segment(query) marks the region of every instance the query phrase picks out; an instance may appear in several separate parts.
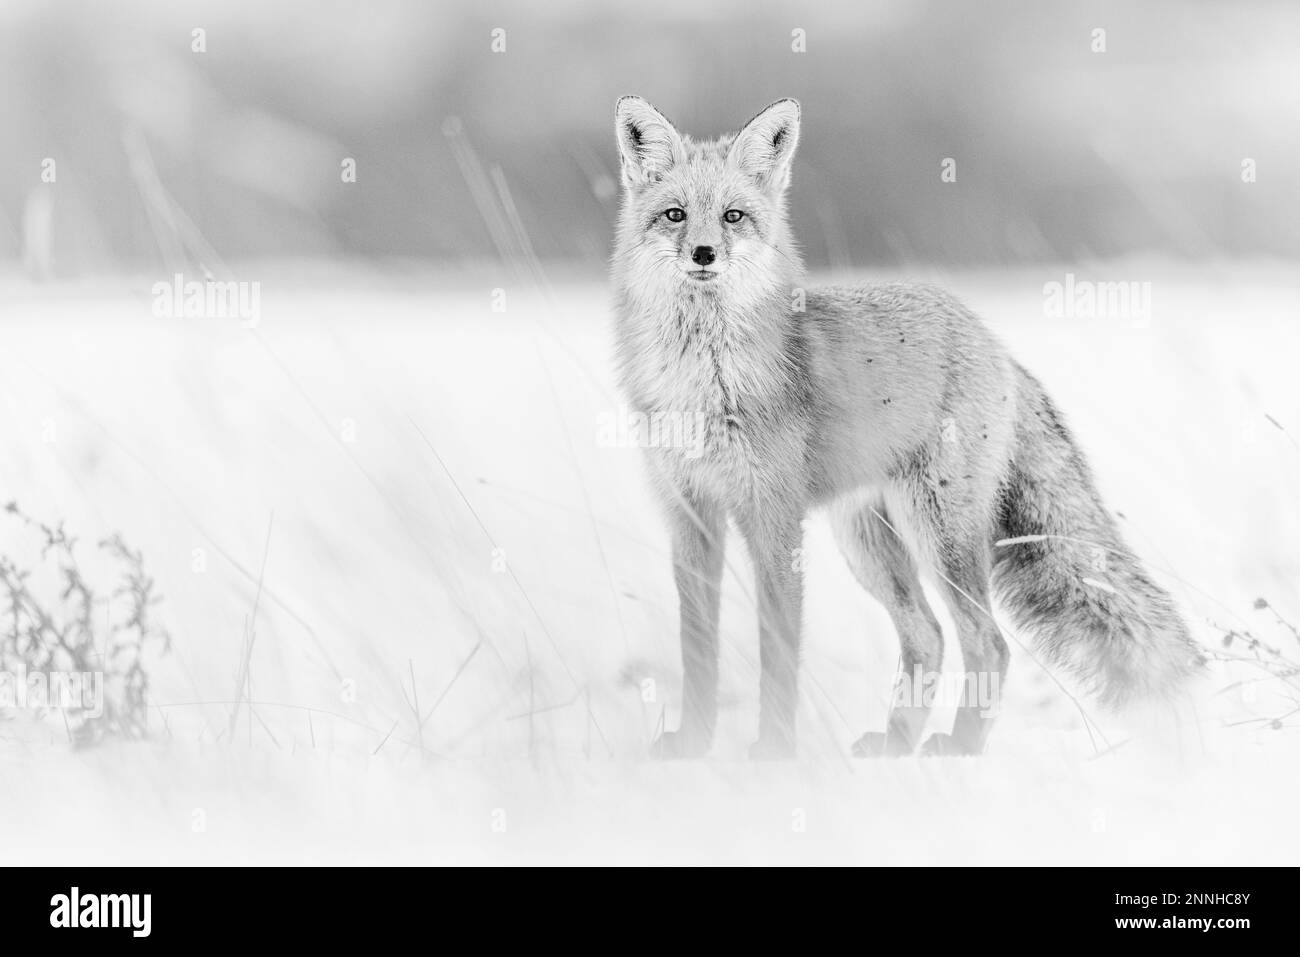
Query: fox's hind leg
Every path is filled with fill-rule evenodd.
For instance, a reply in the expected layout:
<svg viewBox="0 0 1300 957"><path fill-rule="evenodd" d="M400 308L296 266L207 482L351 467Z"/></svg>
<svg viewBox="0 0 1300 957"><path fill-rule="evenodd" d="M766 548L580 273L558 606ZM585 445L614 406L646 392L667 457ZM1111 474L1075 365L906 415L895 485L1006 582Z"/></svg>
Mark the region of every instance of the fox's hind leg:
<svg viewBox="0 0 1300 957"><path fill-rule="evenodd" d="M945 529L937 546L939 571L947 604L955 620L965 671L962 693L951 734L935 733L924 743L923 753L930 755L975 755L983 752L994 720L1009 659L1008 646L991 612L990 597L991 552L987 537L974 542L954 535Z"/></svg>
<svg viewBox="0 0 1300 957"><path fill-rule="evenodd" d="M982 754L994 719L1009 658L1008 646L992 614L990 599L994 518L1004 457L997 452L1007 438L1005 425L996 432L993 420L982 430L958 428L954 441L944 440L917 450L900 468L893 484L925 562L939 580L941 592L954 620L965 671L952 733L931 735L922 747L922 754Z"/></svg>
<svg viewBox="0 0 1300 957"><path fill-rule="evenodd" d="M943 642L941 628L923 593L915 559L897 533L885 524L889 517L882 503L870 506L857 503L837 511L834 523L837 540L856 578L868 592L885 606L895 626L900 642L900 671L897 677L885 732L866 732L853 746L853 755L863 757L907 755L915 751L929 713L929 702L921 690L927 687L925 675L938 676L942 662Z"/></svg>

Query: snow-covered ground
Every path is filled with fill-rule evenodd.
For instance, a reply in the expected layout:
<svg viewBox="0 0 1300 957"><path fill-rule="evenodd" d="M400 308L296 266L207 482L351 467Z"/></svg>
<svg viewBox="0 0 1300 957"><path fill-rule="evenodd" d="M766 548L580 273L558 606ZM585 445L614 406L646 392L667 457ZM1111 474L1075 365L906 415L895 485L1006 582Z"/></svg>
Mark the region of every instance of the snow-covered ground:
<svg viewBox="0 0 1300 957"><path fill-rule="evenodd" d="M148 280L57 288L0 281L0 497L91 542L116 530L142 552L165 600L155 610L173 634L173 652L151 661L151 738L73 752L61 721L8 712L0 726L0 863L420 862L1293 863L1299 850L1300 720L1238 722L1290 713L1295 690L1275 679L1221 689L1262 674L1250 665L1216 666L1176 747L1157 745L1090 710L1115 748L1099 756L1073 705L1022 651L1013 661L1006 709L985 758L862 762L846 757L857 735L881 727L898 648L886 615L853 583L820 517L809 520L802 758L789 766L745 762L756 721L756 628L744 549L731 548L723 612L723 716L710 760L668 765L645 757L658 725L675 726L679 684L676 608L664 538L633 450L598 441L600 419L619 408L609 373L607 295L600 281L556 279L549 291L496 275L422 277L313 273L270 266L246 270L262 286L257 328L226 319L155 318ZM1300 618L1300 389L1300 275L1292 265L1194 267L1132 262L1068 267L1078 280L1150 282L1150 318L1050 318L1043 284L1065 281L1066 267L991 274L911 274L944 282L982 314L1065 408L1135 549L1147 557L1207 645L1221 650L1224 630L1246 630L1298 659L1300 642L1276 617ZM250 619L252 704L231 724Z"/></svg>

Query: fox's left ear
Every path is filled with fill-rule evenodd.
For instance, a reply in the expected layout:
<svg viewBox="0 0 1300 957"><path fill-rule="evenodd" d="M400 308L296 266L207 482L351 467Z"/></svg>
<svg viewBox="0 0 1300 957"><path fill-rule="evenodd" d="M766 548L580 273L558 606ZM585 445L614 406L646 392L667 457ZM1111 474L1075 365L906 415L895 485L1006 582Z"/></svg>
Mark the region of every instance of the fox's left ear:
<svg viewBox="0 0 1300 957"><path fill-rule="evenodd" d="M801 111L799 103L793 99L782 99L770 105L747 123L735 137L728 154L728 163L753 177L762 188L773 194L780 194L789 184L792 161L799 138Z"/></svg>

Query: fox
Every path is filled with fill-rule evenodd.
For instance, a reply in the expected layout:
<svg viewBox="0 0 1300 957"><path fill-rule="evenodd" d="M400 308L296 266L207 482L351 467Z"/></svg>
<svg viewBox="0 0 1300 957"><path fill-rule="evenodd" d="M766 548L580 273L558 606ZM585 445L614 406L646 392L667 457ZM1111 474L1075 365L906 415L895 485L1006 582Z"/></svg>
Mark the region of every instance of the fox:
<svg viewBox="0 0 1300 957"><path fill-rule="evenodd" d="M628 406L641 414L690 416L701 425L693 448L654 442L644 449L653 493L667 521L678 604L683 679L680 726L662 732L653 747L660 758L699 758L709 753L717 724L720 596L728 522L740 530L754 567L760 665L758 733L750 758L787 759L796 756L802 604L802 532L807 514L823 509L855 579L887 610L898 636L900 668L895 683L940 672L943 650L942 628L923 591L921 574L930 576L952 616L968 683L950 730L923 737L931 710L927 701L896 694L883 729L866 731L851 747L859 757L974 756L985 751L1010 659L1010 647L992 611L994 598L1043 657L1112 709L1175 696L1201 667L1201 656L1172 599L1125 545L1072 431L1040 382L1011 356L980 318L951 295L930 284L892 282L807 288L786 202L801 128L801 106L791 98L774 101L735 132L695 141L643 98L625 95L615 102L615 128L622 187L611 266L616 380ZM975 687L992 690L994 700L975 700Z"/></svg>

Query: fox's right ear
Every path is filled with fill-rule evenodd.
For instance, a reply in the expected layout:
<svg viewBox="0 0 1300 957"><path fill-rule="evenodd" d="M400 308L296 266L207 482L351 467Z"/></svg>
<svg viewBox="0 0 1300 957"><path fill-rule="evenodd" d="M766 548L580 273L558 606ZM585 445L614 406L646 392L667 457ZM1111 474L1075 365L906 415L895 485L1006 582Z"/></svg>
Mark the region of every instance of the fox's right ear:
<svg viewBox="0 0 1300 957"><path fill-rule="evenodd" d="M764 188L776 195L782 194L789 184L791 166L800 133L801 110L798 101L787 98L773 103L748 122L735 137L728 154L728 162L748 173Z"/></svg>
<svg viewBox="0 0 1300 957"><path fill-rule="evenodd" d="M619 150L623 184L629 190L657 181L671 166L685 161L685 150L681 137L668 119L642 98L635 96L623 96L616 103L616 133Z"/></svg>

